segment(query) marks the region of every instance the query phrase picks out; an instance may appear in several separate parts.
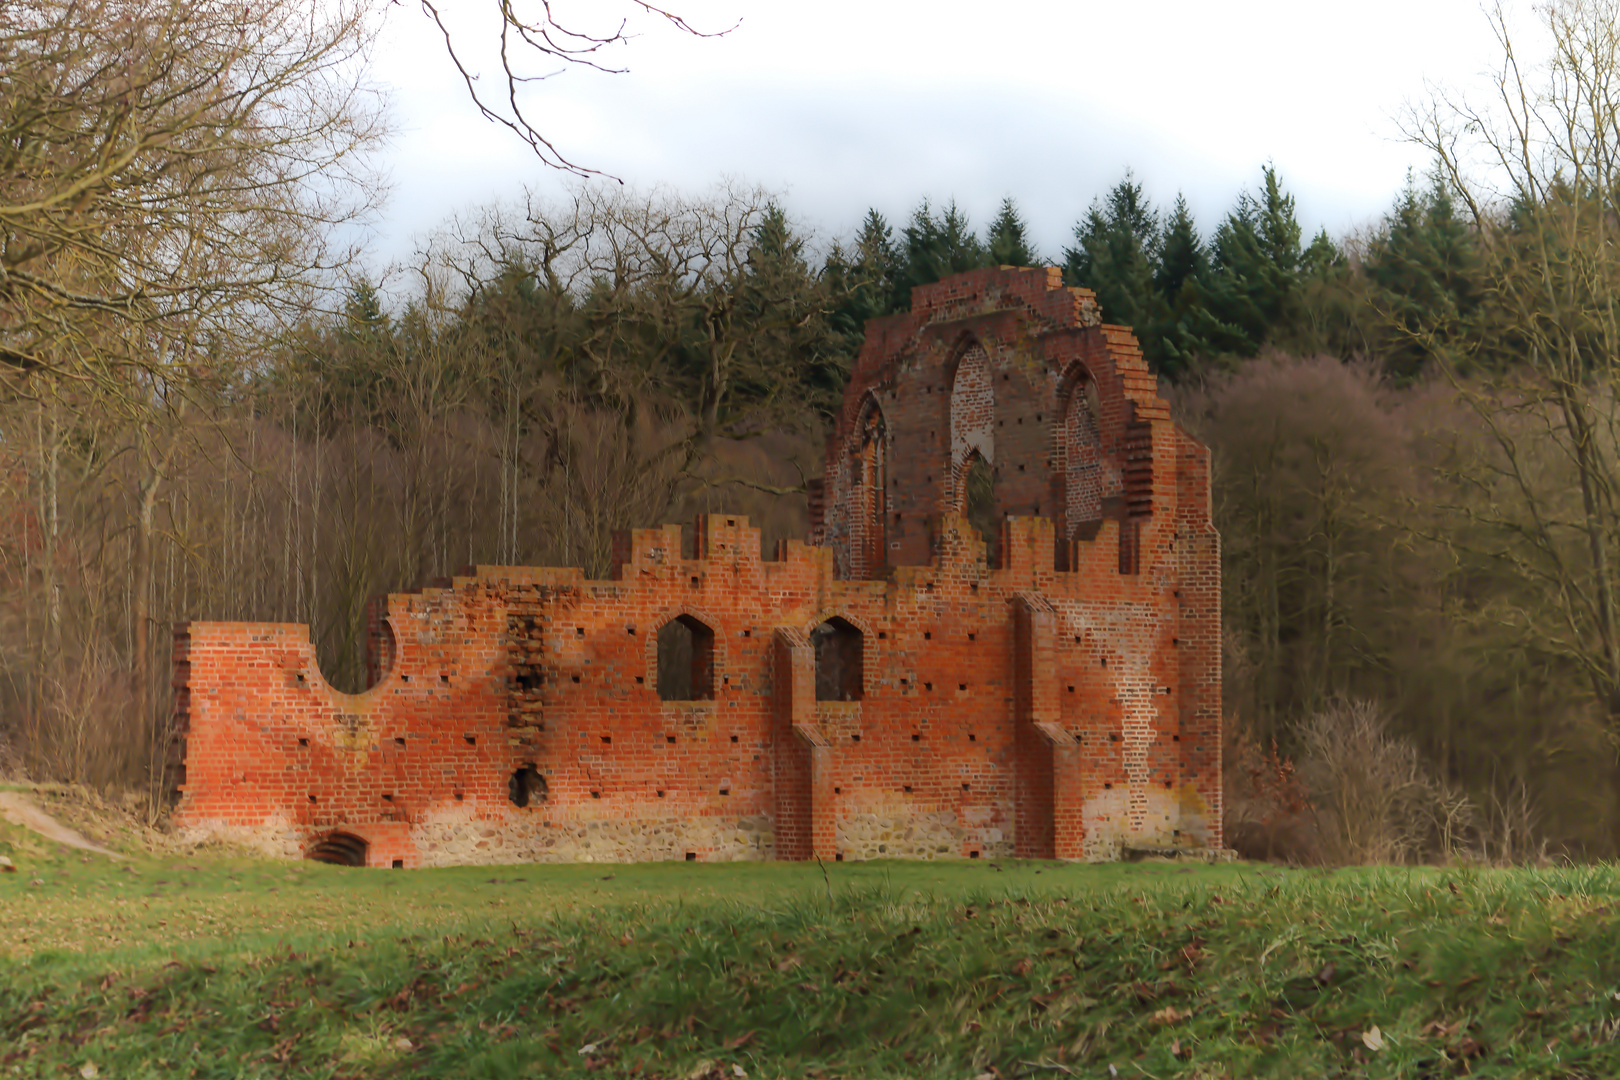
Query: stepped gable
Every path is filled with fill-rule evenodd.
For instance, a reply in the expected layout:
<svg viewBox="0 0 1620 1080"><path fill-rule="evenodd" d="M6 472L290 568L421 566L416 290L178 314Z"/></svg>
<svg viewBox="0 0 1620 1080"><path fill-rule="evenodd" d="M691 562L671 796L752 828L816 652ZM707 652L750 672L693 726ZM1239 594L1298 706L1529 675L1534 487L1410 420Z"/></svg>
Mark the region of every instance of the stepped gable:
<svg viewBox="0 0 1620 1080"><path fill-rule="evenodd" d="M763 556L759 532L738 515L704 514L689 549L673 524L615 537L609 579L588 580L578 568L475 567L426 589L379 598L369 609L368 690L351 696L325 684L303 625L191 622L175 632L177 820L188 833L225 835L279 854L385 867L559 860L1052 857L1112 859L1133 848L1208 854L1221 850L1219 544L1209 520L1209 453L1174 424L1129 331L1104 324L1090 292L1064 288L1055 268L976 270L914 291L912 312L872 322L829 445L824 479L810 490L811 536Z"/></svg>

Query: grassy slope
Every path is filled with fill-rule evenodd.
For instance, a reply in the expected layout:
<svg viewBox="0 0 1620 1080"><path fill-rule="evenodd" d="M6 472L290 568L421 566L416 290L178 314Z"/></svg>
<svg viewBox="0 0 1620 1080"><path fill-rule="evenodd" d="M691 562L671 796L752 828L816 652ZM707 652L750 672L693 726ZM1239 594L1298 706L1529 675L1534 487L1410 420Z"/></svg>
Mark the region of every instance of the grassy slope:
<svg viewBox="0 0 1620 1080"><path fill-rule="evenodd" d="M660 1076L915 1077L1118 1076L1620 1076L1619 872L1609 867L1545 872L1346 871L1331 874L1255 868L1107 867L985 863L828 865L745 864L470 868L405 873L197 858L108 864L0 828L0 849L23 868L0 885L0 1076L76 1076L91 1062L100 1076Z"/></svg>

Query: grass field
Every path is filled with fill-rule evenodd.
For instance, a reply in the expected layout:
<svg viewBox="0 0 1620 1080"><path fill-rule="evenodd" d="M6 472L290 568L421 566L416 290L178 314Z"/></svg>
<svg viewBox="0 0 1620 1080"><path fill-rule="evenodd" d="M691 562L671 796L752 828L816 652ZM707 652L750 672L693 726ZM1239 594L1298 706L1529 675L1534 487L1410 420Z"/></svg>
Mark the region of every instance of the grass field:
<svg viewBox="0 0 1620 1080"><path fill-rule="evenodd" d="M1399 870L1289 871L1257 866L1187 867L1165 863L1099 867L1025 863L697 864L531 866L417 871L363 871L209 856L112 860L68 850L0 824L0 848L20 869L0 877L0 1077L462 1077L641 1076L707 1080L788 1077L1620 1077L1620 873L1608 866L1536 871Z"/></svg>

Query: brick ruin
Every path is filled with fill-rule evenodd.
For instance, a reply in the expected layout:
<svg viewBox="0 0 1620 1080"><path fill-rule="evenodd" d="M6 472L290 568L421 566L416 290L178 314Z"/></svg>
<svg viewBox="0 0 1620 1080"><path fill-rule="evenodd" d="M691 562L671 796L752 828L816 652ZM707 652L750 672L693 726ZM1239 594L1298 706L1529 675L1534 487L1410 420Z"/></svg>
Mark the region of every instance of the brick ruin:
<svg viewBox="0 0 1620 1080"><path fill-rule="evenodd" d="M191 622L175 632L175 709L185 757L176 819L188 833L224 835L287 856L387 867L483 862L948 857L1116 858L1129 849L1221 849L1219 542L1210 519L1209 452L1173 422L1129 330L1101 324L1092 294L1063 287L1055 268L972 271L913 291L912 311L871 322L811 499L812 536L762 559L760 533L737 515L704 515L686 551L679 526L639 530L617 541L611 578L588 581L578 569L479 566L438 587L391 595L372 606L370 689L350 696L324 682L304 625Z"/></svg>

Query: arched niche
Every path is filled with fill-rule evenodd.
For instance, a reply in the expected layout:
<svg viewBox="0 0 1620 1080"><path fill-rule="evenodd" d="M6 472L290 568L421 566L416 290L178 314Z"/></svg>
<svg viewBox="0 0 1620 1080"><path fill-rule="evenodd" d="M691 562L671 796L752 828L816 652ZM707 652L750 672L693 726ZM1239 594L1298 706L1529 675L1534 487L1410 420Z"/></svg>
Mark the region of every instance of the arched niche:
<svg viewBox="0 0 1620 1080"><path fill-rule="evenodd" d="M887 535L889 468L889 439L885 417L877 401L869 396L863 406L852 447L851 474L853 494L849 525L851 578L864 579L880 575L887 563Z"/></svg>
<svg viewBox="0 0 1620 1080"><path fill-rule="evenodd" d="M816 701L858 701L862 699L864 688L864 634L858 627L842 617L832 616L815 627L810 634L815 660Z"/></svg>
<svg viewBox="0 0 1620 1080"><path fill-rule="evenodd" d="M660 699L666 701L687 701L712 700L714 696L714 655L715 637L713 629L691 614L682 614L666 622L660 629L657 636L656 685Z"/></svg>
<svg viewBox="0 0 1620 1080"><path fill-rule="evenodd" d="M1054 434L1055 483L1061 504L1057 522L1058 542L1055 546L1056 569L1065 571L1073 542L1094 535L1102 520L1116 512L1122 489L1121 475L1104 451L1100 399L1097 385L1085 368L1077 363L1065 374L1059 395L1060 409Z"/></svg>
<svg viewBox="0 0 1620 1080"><path fill-rule="evenodd" d="M993 466L995 462L994 433L994 387L988 354L980 343L969 340L954 370L950 400L951 476L962 477L968 459L976 454ZM963 501L963 493L959 490L952 493L952 500L960 506Z"/></svg>

